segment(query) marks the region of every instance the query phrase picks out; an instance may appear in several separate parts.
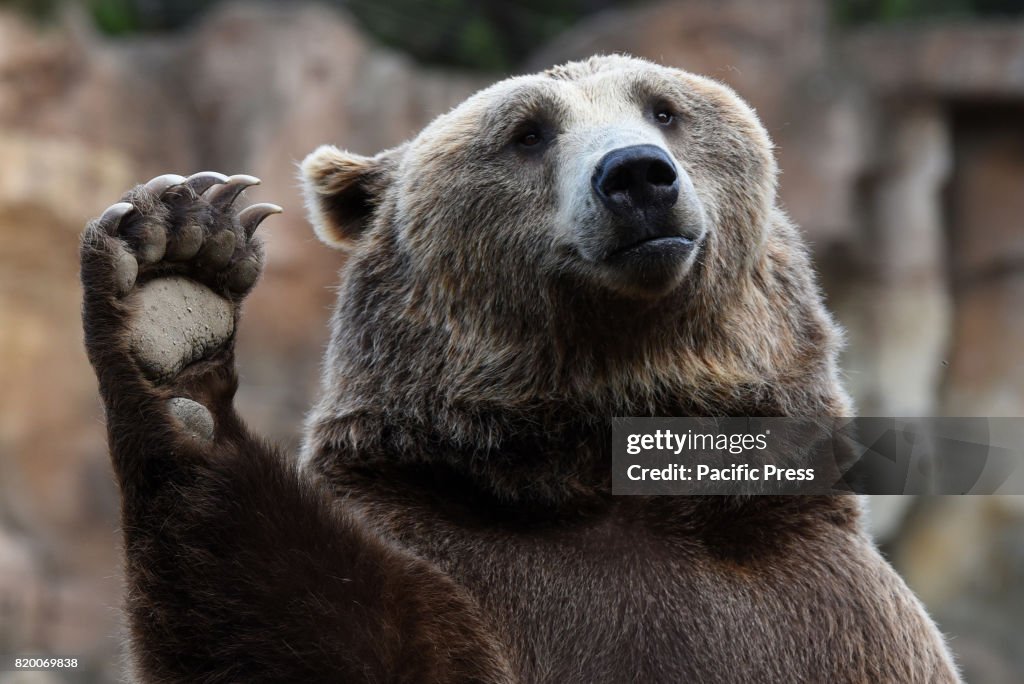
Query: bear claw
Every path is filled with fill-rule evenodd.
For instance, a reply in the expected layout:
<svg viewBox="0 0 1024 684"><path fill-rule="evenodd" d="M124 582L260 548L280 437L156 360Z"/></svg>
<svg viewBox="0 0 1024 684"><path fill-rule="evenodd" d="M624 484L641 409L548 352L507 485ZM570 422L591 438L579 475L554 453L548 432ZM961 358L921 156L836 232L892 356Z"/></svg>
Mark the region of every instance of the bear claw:
<svg viewBox="0 0 1024 684"><path fill-rule="evenodd" d="M196 173L188 177L185 184L197 195L201 195L215 185L227 183L229 179L226 175L210 171Z"/></svg>
<svg viewBox="0 0 1024 684"><path fill-rule="evenodd" d="M165 174L152 179L145 184L145 189L159 198L170 189L186 182L186 178L176 174Z"/></svg>
<svg viewBox="0 0 1024 684"><path fill-rule="evenodd" d="M119 202L112 205L105 210L98 220L98 226L110 235L116 235L120 224L123 218L136 208L129 202Z"/></svg>
<svg viewBox="0 0 1024 684"><path fill-rule="evenodd" d="M269 203L253 204L238 214L239 221L243 228L246 238L250 239L260 224L270 215L282 213L283 209L280 206Z"/></svg>
<svg viewBox="0 0 1024 684"><path fill-rule="evenodd" d="M249 175L241 174L230 176L225 183L211 190L207 199L213 207L222 211L228 210L243 190L251 186L261 184L260 179Z"/></svg>

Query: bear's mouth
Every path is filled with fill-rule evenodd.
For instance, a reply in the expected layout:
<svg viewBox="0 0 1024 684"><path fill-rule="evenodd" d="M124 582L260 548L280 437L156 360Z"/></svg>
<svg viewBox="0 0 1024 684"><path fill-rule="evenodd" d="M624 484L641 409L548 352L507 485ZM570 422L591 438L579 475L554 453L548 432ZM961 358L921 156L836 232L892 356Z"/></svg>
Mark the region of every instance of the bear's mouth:
<svg viewBox="0 0 1024 684"><path fill-rule="evenodd" d="M621 242L601 260L603 278L607 284L627 294L648 298L667 294L680 283L694 262L696 253L702 241L703 233L693 237L675 231L642 235L637 239Z"/></svg>
<svg viewBox="0 0 1024 684"><path fill-rule="evenodd" d="M608 254L606 261L613 262L623 259L648 256L679 257L685 257L693 249L695 242L694 238L678 235L663 235L659 236L649 236L618 247Z"/></svg>

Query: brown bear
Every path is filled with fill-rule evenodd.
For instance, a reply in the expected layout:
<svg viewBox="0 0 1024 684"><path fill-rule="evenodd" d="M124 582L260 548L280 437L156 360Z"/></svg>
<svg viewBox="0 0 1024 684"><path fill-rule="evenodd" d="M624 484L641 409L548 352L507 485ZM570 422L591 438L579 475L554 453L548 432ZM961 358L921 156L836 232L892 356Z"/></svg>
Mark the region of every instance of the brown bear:
<svg viewBox="0 0 1024 684"><path fill-rule="evenodd" d="M322 397L309 418L303 454L291 459L250 434L234 410L233 344L240 302L258 277L262 255L252 232L277 206L257 204L236 215L232 203L253 178L206 173L160 177L131 191L88 227L81 246L86 345L105 401L111 455L121 489L133 668L139 681L548 682L956 682L958 677L939 631L864 532L857 499L849 496L614 497L610 485L611 416L848 416L853 410L837 376L838 330L825 310L799 233L778 206L772 145L752 110L726 87L705 78L628 57L609 55L499 82L433 122L410 142L370 158L323 146L301 165L312 221L324 242L348 251L324 367Z"/></svg>

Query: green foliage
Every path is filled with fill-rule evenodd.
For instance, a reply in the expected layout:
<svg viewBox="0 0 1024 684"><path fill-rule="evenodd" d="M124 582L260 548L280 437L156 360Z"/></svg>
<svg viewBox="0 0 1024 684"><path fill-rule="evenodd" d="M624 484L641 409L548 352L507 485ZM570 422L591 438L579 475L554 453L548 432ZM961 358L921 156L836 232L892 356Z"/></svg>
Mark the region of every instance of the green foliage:
<svg viewBox="0 0 1024 684"><path fill-rule="evenodd" d="M1008 16L1024 14L1024 0L835 0L835 13L838 23L845 25L854 25L868 23L890 23L903 21L935 18L952 19L982 16Z"/></svg>
<svg viewBox="0 0 1024 684"><path fill-rule="evenodd" d="M61 0L0 0L0 7L8 7L39 20L47 19L52 16Z"/></svg>
<svg viewBox="0 0 1024 684"><path fill-rule="evenodd" d="M332 4L345 8L371 33L384 43L410 53L422 61L501 71L512 69L534 49L588 15L609 7L636 4L635 0L404 0L333 0Z"/></svg>
<svg viewBox="0 0 1024 684"><path fill-rule="evenodd" d="M612 7L636 4L645 0L318 0L348 12L365 30L382 42L406 53L421 61L494 71L513 70L529 53L590 14ZM37 18L50 17L62 2L78 2L84 6L102 32L117 35L174 30L188 25L219 0L0 0L0 6L13 7ZM884 23L931 18L1024 15L1024 0L832 0L837 22L845 26L872 23ZM771 12L771 2L765 1L765 12Z"/></svg>
<svg viewBox="0 0 1024 684"><path fill-rule="evenodd" d="M131 0L91 0L89 4L92 16L97 25L103 32L113 35L127 34L139 29L139 17Z"/></svg>
<svg viewBox="0 0 1024 684"><path fill-rule="evenodd" d="M61 5L73 3L82 6L101 31L108 34L116 35L173 30L188 24L206 9L216 4L220 0L0 0L0 6L12 7L28 15L41 20L51 19Z"/></svg>
<svg viewBox="0 0 1024 684"><path fill-rule="evenodd" d="M317 0L347 12L377 39L422 61L495 71L506 71L515 67L529 52L588 15L615 5L635 4L638 0ZM0 5L12 6L35 17L50 17L61 3L76 2L83 5L100 30L111 35L120 35L174 30L188 25L219 0L0 0Z"/></svg>

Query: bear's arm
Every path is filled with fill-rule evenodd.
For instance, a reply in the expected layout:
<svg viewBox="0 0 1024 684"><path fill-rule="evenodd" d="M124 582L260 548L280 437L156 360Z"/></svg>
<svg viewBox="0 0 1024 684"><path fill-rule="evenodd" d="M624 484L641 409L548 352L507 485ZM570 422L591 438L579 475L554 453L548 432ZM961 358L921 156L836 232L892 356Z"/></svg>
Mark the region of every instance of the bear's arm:
<svg viewBox="0 0 1024 684"><path fill-rule="evenodd" d="M135 680L149 682L511 682L504 659L470 598L438 569L376 535L280 453L249 433L232 405L238 382L234 362L234 343L241 303L259 274L263 251L253 235L260 221L280 208L258 204L237 213L231 206L241 190L257 179L205 172L187 178L166 174L132 190L85 229L81 249L85 344L105 406L110 456L121 491L127 586L127 608Z"/></svg>

